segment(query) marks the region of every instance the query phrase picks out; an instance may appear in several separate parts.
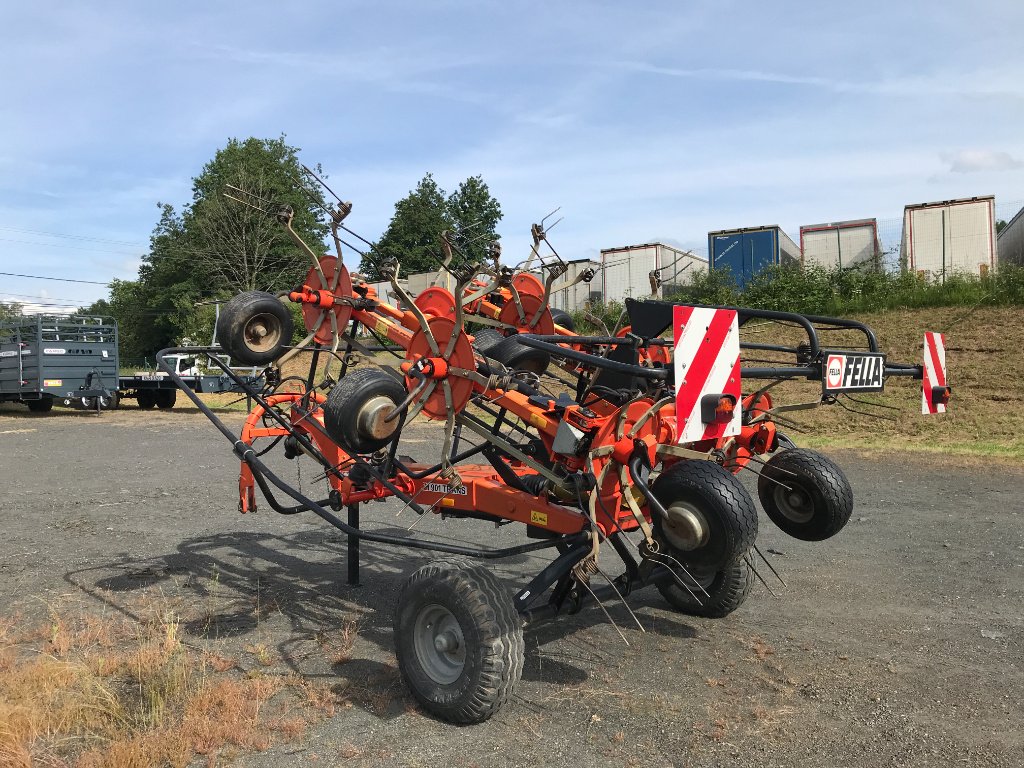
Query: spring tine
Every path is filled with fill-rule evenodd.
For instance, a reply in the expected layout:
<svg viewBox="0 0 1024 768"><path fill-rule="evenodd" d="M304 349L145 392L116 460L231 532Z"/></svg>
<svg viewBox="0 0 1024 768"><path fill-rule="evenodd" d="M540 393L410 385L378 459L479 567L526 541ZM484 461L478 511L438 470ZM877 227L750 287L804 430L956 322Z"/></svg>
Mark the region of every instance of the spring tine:
<svg viewBox="0 0 1024 768"><path fill-rule="evenodd" d="M635 613L630 609L623 596L614 583L614 581L595 563L595 569L608 583L631 616L634 620L641 632L646 632Z"/></svg>
<svg viewBox="0 0 1024 768"><path fill-rule="evenodd" d="M780 582L781 582L783 586L788 588L788 585L772 565L771 563L762 551L757 546L754 542L753 548Z"/></svg>
<svg viewBox="0 0 1024 768"><path fill-rule="evenodd" d="M710 598L710 594L706 590L681 563L670 555L658 552L660 553L651 553L645 556L665 568L671 573L678 584L688 591L695 600L700 601L695 592L684 582L680 578L671 564L674 564L679 570L681 570L704 595ZM665 560L670 561L671 565L665 562Z"/></svg>
<svg viewBox="0 0 1024 768"><path fill-rule="evenodd" d="M752 570L755 576L765 587L772 596L777 598L778 596L763 578L754 566L752 561L748 555L744 555L743 559L747 563L748 567Z"/></svg>
<svg viewBox="0 0 1024 768"><path fill-rule="evenodd" d="M607 619L616 630L627 647L631 645L623 633L605 607L598 598L585 579L579 578L578 582L583 585L594 599L595 602L602 611Z"/></svg>

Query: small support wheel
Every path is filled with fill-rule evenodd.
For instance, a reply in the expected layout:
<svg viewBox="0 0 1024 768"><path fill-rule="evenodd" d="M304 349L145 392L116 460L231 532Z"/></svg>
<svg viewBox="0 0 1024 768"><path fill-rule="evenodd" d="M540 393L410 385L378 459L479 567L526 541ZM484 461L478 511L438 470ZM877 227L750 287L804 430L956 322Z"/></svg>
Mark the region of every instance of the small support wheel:
<svg viewBox="0 0 1024 768"><path fill-rule="evenodd" d="M476 351L486 356L489 350L504 340L504 336L497 328L483 328L474 335L473 346Z"/></svg>
<svg viewBox="0 0 1024 768"><path fill-rule="evenodd" d="M758 496L767 515L779 528L789 535L804 541L821 541L836 535L847 523L853 511L853 491L842 470L833 462L821 454L805 449L788 449L775 454L762 469L758 485Z"/></svg>
<svg viewBox="0 0 1024 768"><path fill-rule="evenodd" d="M440 560L424 566L413 573L401 590L394 625L398 663L403 680L424 708L441 719L458 724L479 723L491 717L510 697L522 673L525 654L522 623L510 595L495 576L483 567L461 560Z"/></svg>
<svg viewBox="0 0 1024 768"><path fill-rule="evenodd" d="M571 315L564 310L552 308L550 310L551 318L556 325L570 331L575 331L575 324Z"/></svg>
<svg viewBox="0 0 1024 768"><path fill-rule="evenodd" d="M293 331L293 320L290 311L273 294L257 291L240 293L222 307L216 328L216 338L224 350L234 359L245 365L267 365L279 357L285 346L291 343Z"/></svg>
<svg viewBox="0 0 1024 768"><path fill-rule="evenodd" d="M84 409L94 411L98 409L101 410L116 409L119 405L119 399L117 393L112 393L110 397L86 397L80 398L80 404Z"/></svg>
<svg viewBox="0 0 1024 768"><path fill-rule="evenodd" d="M325 428L329 436L349 453L358 454L372 453L384 447L393 439L400 423L400 416L387 422L386 418L407 396L406 388L397 379L377 368L366 368L350 372L331 390L323 407Z"/></svg>
<svg viewBox="0 0 1024 768"><path fill-rule="evenodd" d="M488 357L498 361L513 371L526 371L540 375L545 372L550 362L550 354L545 351L524 345L513 335L504 338L499 342L488 348L484 353Z"/></svg>
<svg viewBox="0 0 1024 768"><path fill-rule="evenodd" d="M658 583L659 591L674 608L688 614L718 618L728 615L743 603L750 591L753 576L743 558L756 539L758 517L753 500L742 484L727 470L713 462L684 460L668 468L652 485L651 491L668 513L668 520L654 515L654 531L663 555L654 561L670 567L673 560L682 567L672 567L677 577Z"/></svg>

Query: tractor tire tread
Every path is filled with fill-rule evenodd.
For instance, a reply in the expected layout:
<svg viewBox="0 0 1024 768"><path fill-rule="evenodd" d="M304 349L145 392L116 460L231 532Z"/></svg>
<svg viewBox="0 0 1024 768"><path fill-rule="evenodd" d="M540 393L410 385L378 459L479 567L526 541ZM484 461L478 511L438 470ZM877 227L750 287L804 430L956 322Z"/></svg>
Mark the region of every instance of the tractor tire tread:
<svg viewBox="0 0 1024 768"><path fill-rule="evenodd" d="M425 698L408 679L404 665L399 664L403 678L418 700L429 710L449 721L461 724L478 723L488 719L510 699L523 670L525 651L521 620L509 594L497 577L486 569L465 559L447 558L425 565L412 574L402 587L401 594L426 581L436 585L435 589L448 589L460 598L480 630L480 670L477 684L469 696L451 704L438 703ZM401 599L393 627L397 639L408 627L402 626Z"/></svg>

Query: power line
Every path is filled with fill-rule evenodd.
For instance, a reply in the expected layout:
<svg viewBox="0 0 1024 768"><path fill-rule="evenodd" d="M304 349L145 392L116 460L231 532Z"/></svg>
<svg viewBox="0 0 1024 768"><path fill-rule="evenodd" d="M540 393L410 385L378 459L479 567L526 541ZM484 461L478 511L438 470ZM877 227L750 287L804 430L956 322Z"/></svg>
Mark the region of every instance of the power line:
<svg viewBox="0 0 1024 768"><path fill-rule="evenodd" d="M133 241L128 241L62 233L60 233L0 226L0 230L51 237L122 245L145 247L144 243Z"/></svg>
<svg viewBox="0 0 1024 768"><path fill-rule="evenodd" d="M32 275L14 273L0 272L0 275L5 276L56 281L75 283L90 284L108 286L111 281L95 281L65 278L52 277Z"/></svg>

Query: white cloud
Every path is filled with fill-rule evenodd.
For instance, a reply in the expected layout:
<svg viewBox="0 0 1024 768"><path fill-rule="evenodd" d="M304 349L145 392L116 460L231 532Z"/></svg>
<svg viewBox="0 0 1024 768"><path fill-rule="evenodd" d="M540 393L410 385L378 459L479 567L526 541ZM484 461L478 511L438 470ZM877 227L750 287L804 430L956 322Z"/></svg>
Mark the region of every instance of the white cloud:
<svg viewBox="0 0 1024 768"><path fill-rule="evenodd" d="M967 149L954 153L944 153L940 156L944 162L948 163L950 171L954 173L970 173L1014 170L1024 167L1024 162L1015 158L1008 152L978 149Z"/></svg>

